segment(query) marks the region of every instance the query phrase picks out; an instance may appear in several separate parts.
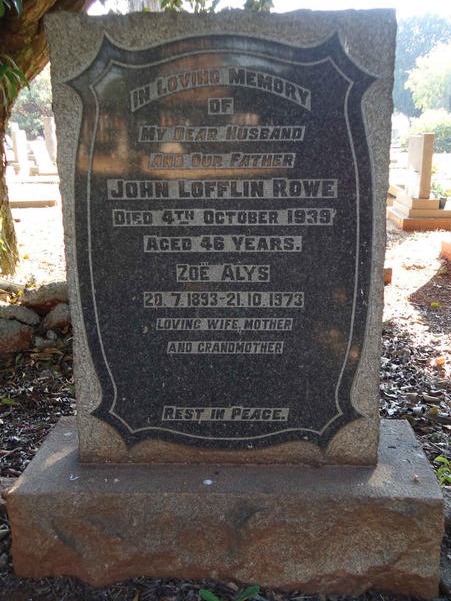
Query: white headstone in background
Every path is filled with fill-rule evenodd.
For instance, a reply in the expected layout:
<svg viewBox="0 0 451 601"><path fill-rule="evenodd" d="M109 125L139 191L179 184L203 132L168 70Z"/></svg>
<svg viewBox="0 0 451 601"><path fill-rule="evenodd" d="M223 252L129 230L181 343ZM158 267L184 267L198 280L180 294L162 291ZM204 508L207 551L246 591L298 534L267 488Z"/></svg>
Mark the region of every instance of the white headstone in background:
<svg viewBox="0 0 451 601"><path fill-rule="evenodd" d="M57 154L57 144L55 130L55 124L53 116L43 118L44 126L44 134L47 151L51 161L55 162Z"/></svg>
<svg viewBox="0 0 451 601"><path fill-rule="evenodd" d="M17 123L12 123L10 126L11 136L13 144L13 149L16 161L18 165L18 175L21 177L28 177L30 173L30 162L28 159L28 145L25 131L20 129Z"/></svg>
<svg viewBox="0 0 451 601"><path fill-rule="evenodd" d="M37 165L38 175L57 175L57 169L55 163L51 159L48 152L46 142L43 140L34 140L29 143L33 154L34 159Z"/></svg>
<svg viewBox="0 0 451 601"><path fill-rule="evenodd" d="M425 199L429 199L431 190L432 161L433 157L434 137L434 133L425 133L409 137L408 148L408 158L409 174L408 193L412 198Z"/></svg>

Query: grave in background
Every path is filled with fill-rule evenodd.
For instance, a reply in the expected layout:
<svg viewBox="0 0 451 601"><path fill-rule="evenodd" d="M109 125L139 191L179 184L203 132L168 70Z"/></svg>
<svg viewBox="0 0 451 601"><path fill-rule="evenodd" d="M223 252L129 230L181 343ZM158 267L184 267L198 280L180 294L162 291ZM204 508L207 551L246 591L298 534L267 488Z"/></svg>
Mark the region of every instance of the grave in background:
<svg viewBox="0 0 451 601"><path fill-rule="evenodd" d="M12 150L8 158L8 165L6 173L9 201L11 208L45 207L56 205L60 199L58 184L59 180L56 165L48 150L48 146L55 148L51 133L52 118L46 117L44 119L46 134L46 140L28 141L24 130L20 130L18 123L10 123Z"/></svg>
<svg viewBox="0 0 451 601"><path fill-rule="evenodd" d="M429 466L406 422L384 422L379 433L378 401L385 219L395 30L394 12L381 10L269 15L232 11L217 15L147 14L100 18L59 13L48 18L72 316L78 408L77 433L73 421L63 419L8 497L15 570L25 576L71 574L98 585L133 576L233 579L310 592L356 594L370 588L428 597L437 593L443 516L441 493Z"/></svg>
<svg viewBox="0 0 451 601"><path fill-rule="evenodd" d="M405 189L398 186L390 186L390 192L394 198L392 207L388 207L388 218L400 228L406 231L442 229L451 230L451 202L431 196L431 185L434 136L432 132L409 137L408 153L409 178Z"/></svg>
<svg viewBox="0 0 451 601"><path fill-rule="evenodd" d="M17 172L20 177L28 177L30 173L31 162L29 161L28 154L27 140L25 131L21 130L16 122L10 124L11 137L14 155L17 166Z"/></svg>
<svg viewBox="0 0 451 601"><path fill-rule="evenodd" d="M432 164L434 144L434 133L426 133L410 136L408 143L408 158L410 174L410 180L408 184L407 192L412 198L429 200L431 191Z"/></svg>

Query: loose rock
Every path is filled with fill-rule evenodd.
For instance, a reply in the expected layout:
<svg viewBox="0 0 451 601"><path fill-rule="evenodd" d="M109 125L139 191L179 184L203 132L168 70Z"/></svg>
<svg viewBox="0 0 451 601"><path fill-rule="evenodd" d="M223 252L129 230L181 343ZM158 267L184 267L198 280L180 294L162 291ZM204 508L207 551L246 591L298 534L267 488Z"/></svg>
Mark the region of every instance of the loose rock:
<svg viewBox="0 0 451 601"><path fill-rule="evenodd" d="M67 303L59 303L47 314L42 323L42 327L47 330L48 329L58 329L63 330L68 328L71 322L70 310Z"/></svg>
<svg viewBox="0 0 451 601"><path fill-rule="evenodd" d="M44 338L40 336L35 336L34 341L34 347L37 349L42 349L51 348L55 346L55 342L57 338L56 334L51 330L49 330L46 337Z"/></svg>
<svg viewBox="0 0 451 601"><path fill-rule="evenodd" d="M0 353L6 353L19 352L30 348L33 334L33 328L30 326L11 319L0 319Z"/></svg>
<svg viewBox="0 0 451 601"><path fill-rule="evenodd" d="M0 305L0 318L7 319L14 319L22 323L29 325L36 325L40 322L40 318L35 312L28 308L17 304L11 305Z"/></svg>
<svg viewBox="0 0 451 601"><path fill-rule="evenodd" d="M21 299L21 304L34 309L39 313L43 315L48 313L53 307L59 303L68 303L68 297L67 284L64 280L63 282L53 282L42 286L36 289L25 289Z"/></svg>
<svg viewBox="0 0 451 601"><path fill-rule="evenodd" d="M12 486L15 482L17 478L10 478L0 477L0 499L3 498L6 493Z"/></svg>

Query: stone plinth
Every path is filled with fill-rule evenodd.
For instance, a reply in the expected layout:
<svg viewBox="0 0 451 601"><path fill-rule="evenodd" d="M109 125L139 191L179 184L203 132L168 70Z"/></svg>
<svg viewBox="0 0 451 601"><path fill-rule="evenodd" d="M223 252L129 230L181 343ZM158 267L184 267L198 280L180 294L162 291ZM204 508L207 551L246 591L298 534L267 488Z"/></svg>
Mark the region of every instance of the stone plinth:
<svg viewBox="0 0 451 601"><path fill-rule="evenodd" d="M393 223L400 229L404 231L421 231L444 230L451 231L451 217L407 217L393 208L388 208L388 217L392 223Z"/></svg>
<svg viewBox="0 0 451 601"><path fill-rule="evenodd" d="M231 579L311 593L358 593L370 589L429 597L437 594L439 578L439 553L443 530L442 495L436 480L406 421L383 421L378 467L239 466L187 465L91 465L78 462L75 426L71 419L62 419L25 473L7 495L7 507L12 526L14 567L18 575L35 578L65 574L76 576L96 586L135 576Z"/></svg>
<svg viewBox="0 0 451 601"><path fill-rule="evenodd" d="M413 198L407 195L398 189L398 191L392 187L394 198L392 206L388 208L387 216L396 226L405 231L424 230L422 231L440 229L451 230L451 203L440 209L441 202L438 198Z"/></svg>
<svg viewBox="0 0 451 601"><path fill-rule="evenodd" d="M429 199L431 188L432 162L433 157L434 137L434 133L426 133L409 137L408 156L409 168L412 170L409 191L411 196L421 199Z"/></svg>

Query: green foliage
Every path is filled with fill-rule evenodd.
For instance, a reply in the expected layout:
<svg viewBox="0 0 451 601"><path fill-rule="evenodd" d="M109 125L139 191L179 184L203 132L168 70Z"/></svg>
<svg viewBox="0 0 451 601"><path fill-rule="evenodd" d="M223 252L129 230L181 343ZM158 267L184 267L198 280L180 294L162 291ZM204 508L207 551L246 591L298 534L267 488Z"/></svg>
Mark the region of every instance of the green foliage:
<svg viewBox="0 0 451 601"><path fill-rule="evenodd" d="M0 0L0 18L4 16L5 14L7 9L10 10L14 9L17 13L19 15L21 15L23 11L22 2L22 0Z"/></svg>
<svg viewBox="0 0 451 601"><path fill-rule="evenodd" d="M434 180L435 181L431 181L431 191L434 198L443 198L447 197L447 194L445 189L441 183ZM434 303L431 303L431 307L432 307ZM438 306L440 306L440 303L438 303Z"/></svg>
<svg viewBox="0 0 451 601"><path fill-rule="evenodd" d="M416 59L427 54L440 42L447 43L451 37L451 20L437 15L427 14L409 17L398 22L397 45L395 68L395 79L393 96L396 110L409 116L418 116L419 112L415 107L410 89L406 89L405 86L409 73L415 66Z"/></svg>
<svg viewBox="0 0 451 601"><path fill-rule="evenodd" d="M431 132L435 134L434 147L434 152L451 152L451 114L443 109L437 110L427 110L418 118L412 120L412 124L408 134L409 135ZM403 145L407 145L407 137L402 142Z"/></svg>
<svg viewBox="0 0 451 601"><path fill-rule="evenodd" d="M244 590L234 601L247 601L252 600L255 596L259 594L260 589L259 585L251 585ZM199 594L200 598L204 601L222 601L214 593L206 589L200 589Z"/></svg>
<svg viewBox="0 0 451 601"><path fill-rule="evenodd" d="M451 461L445 457L440 455L434 459L434 463L440 463L439 467L435 468L434 469L438 480L441 485L444 486L451 484Z"/></svg>
<svg viewBox="0 0 451 601"><path fill-rule="evenodd" d="M188 0L189 6L192 12L197 13L210 13L215 11L216 7L220 0ZM185 10L183 6L185 0L160 0L160 5L162 10L168 12L174 11L181 12Z"/></svg>
<svg viewBox="0 0 451 601"><path fill-rule="evenodd" d="M51 105L52 99L50 77L50 69L49 64L33 81L27 89L23 89L18 96L11 113L10 121L18 123L21 129L25 130L28 139L34 139L39 136L43 136L43 117L52 115Z"/></svg>
<svg viewBox="0 0 451 601"><path fill-rule="evenodd" d="M0 254L6 254L7 252L7 248L5 242L3 238L1 228L0 230ZM1 225L1 220L0 222L0 227Z"/></svg>
<svg viewBox="0 0 451 601"><path fill-rule="evenodd" d="M191 11L195 13L214 13L220 0L186 0ZM269 12L273 5L273 0L246 0L244 6L245 9L260 12ZM160 5L162 10L167 12L170 11L184 11L184 0L160 0Z"/></svg>
<svg viewBox="0 0 451 601"><path fill-rule="evenodd" d="M448 110L451 108L451 43L445 44L441 43L436 46L426 55L417 59L415 68L409 71L409 76L405 86L411 90L416 107L422 110L444 108Z"/></svg>
<svg viewBox="0 0 451 601"><path fill-rule="evenodd" d="M0 54L0 104L4 106L12 102L22 87L28 85L27 80L22 71L17 66L11 57L4 54Z"/></svg>
<svg viewBox="0 0 451 601"><path fill-rule="evenodd" d="M201 589L200 588L199 593L200 598L204 601L220 601L220 600L215 594L210 591L206 589Z"/></svg>
<svg viewBox="0 0 451 601"><path fill-rule="evenodd" d="M246 601L250 600L260 592L260 588L259 585L252 585L248 587L237 597L236 601Z"/></svg>
<svg viewBox="0 0 451 601"><path fill-rule="evenodd" d="M7 397L2 397L4 398L0 398L0 405L9 406L13 406L17 405L17 401L14 400Z"/></svg>
<svg viewBox="0 0 451 601"><path fill-rule="evenodd" d="M5 54L0 54L0 106L6 106L13 101L22 87L28 84L27 80L12 58ZM22 0L0 0L0 19L4 16L7 10L15 10L18 15L21 15L23 11Z"/></svg>
<svg viewBox="0 0 451 601"><path fill-rule="evenodd" d="M205 13L209 12L210 13L215 12L219 0L213 0L208 4L206 0L188 0L191 10L195 13Z"/></svg>
<svg viewBox="0 0 451 601"><path fill-rule="evenodd" d="M259 12L270 12L273 6L272 0L246 0L244 7L245 9L254 11Z"/></svg>
<svg viewBox="0 0 451 601"><path fill-rule="evenodd" d="M180 11L182 10L183 0L161 0L160 5L162 10L167 12L174 11Z"/></svg>

